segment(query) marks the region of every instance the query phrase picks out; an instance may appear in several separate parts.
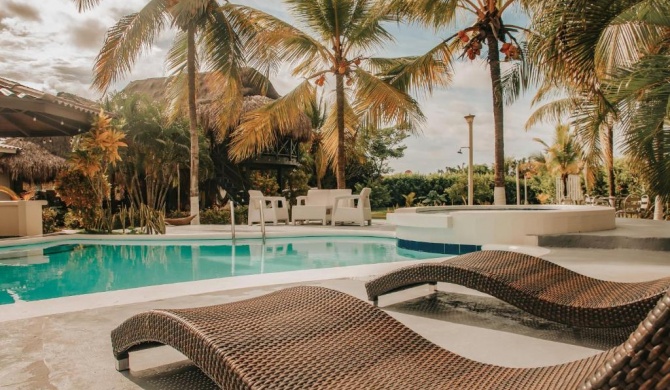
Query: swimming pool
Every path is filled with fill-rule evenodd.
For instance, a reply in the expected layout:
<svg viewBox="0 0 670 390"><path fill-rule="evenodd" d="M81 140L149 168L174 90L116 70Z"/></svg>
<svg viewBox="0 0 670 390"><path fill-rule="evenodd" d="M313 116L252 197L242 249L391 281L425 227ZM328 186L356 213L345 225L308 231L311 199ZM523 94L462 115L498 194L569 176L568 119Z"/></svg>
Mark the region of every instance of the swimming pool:
<svg viewBox="0 0 670 390"><path fill-rule="evenodd" d="M434 258L442 255L396 248L396 240L389 238L355 237L270 238L264 243L260 240L238 240L233 247L230 240L210 240L186 242L160 242L125 244L114 242L79 243L73 242L63 242L56 244L0 248L0 304L10 304L20 301L34 301L69 296L201 280L311 269L317 269Z"/></svg>

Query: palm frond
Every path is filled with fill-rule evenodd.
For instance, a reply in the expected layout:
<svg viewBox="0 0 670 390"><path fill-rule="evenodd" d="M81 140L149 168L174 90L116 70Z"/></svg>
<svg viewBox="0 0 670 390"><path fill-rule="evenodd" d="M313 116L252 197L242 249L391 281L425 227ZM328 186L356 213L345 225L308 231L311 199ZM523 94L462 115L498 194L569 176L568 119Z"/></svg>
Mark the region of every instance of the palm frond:
<svg viewBox="0 0 670 390"><path fill-rule="evenodd" d="M357 84L355 92L355 103L353 106L355 112L360 113L364 123L375 127L379 127L385 124L393 123L408 128L414 128L424 121L425 117L421 111L416 100L406 93L385 82L360 68L356 68L355 73Z"/></svg>
<svg viewBox="0 0 670 390"><path fill-rule="evenodd" d="M99 4L102 0L73 0L79 12L85 11L91 9Z"/></svg>
<svg viewBox="0 0 670 390"><path fill-rule="evenodd" d="M525 123L524 128L527 130L540 123L544 123L548 122L555 123L563 121L568 118L575 108L577 103L575 99L571 98L565 98L563 99L555 100L542 105L533 112Z"/></svg>
<svg viewBox="0 0 670 390"><path fill-rule="evenodd" d="M369 61L372 66L373 71L377 72L379 77L401 91L417 95L428 94L432 94L434 88L438 86L446 86L452 81L451 54L447 45L441 43L421 56L388 59L372 58Z"/></svg>
<svg viewBox="0 0 670 390"><path fill-rule="evenodd" d="M261 108L246 113L242 118L242 122L231 136L231 141L229 155L233 161L238 162L260 153L275 143L278 136L290 134L292 130L300 125L303 113L311 109L311 103L315 98L315 90L309 81L305 80L291 92Z"/></svg>
<svg viewBox="0 0 670 390"><path fill-rule="evenodd" d="M133 65L141 53L149 49L164 27L167 21L167 0L151 0L140 12L131 14L124 17L112 27L107 32L103 46L95 61L93 86L102 91L106 90L108 86L130 71Z"/></svg>

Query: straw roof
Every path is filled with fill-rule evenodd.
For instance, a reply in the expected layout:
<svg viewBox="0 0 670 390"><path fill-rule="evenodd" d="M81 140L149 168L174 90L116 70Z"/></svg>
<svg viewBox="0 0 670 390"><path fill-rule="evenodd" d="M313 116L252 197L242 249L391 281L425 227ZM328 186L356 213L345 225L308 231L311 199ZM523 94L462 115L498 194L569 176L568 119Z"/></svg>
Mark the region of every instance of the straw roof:
<svg viewBox="0 0 670 390"><path fill-rule="evenodd" d="M242 92L244 99L242 111L243 114L258 108L280 97L270 81L253 68L245 68L242 78L243 85ZM211 81L213 77L209 74L203 74L198 78L197 97L198 111L201 123L206 128L213 129L217 120L217 110L211 102L216 98L217 92ZM122 92L129 94L138 94L143 95L154 101L168 103L168 85L172 79L165 77L163 78L153 78L132 81ZM305 141L309 139L311 132L311 123L307 116L303 114L301 120L301 125L290 133L292 138L298 141Z"/></svg>
<svg viewBox="0 0 670 390"><path fill-rule="evenodd" d="M0 155L0 171L9 174L12 180L20 180L35 183L53 181L57 174L66 167L66 160L61 157L55 156L42 147L25 139L16 138L7 139L2 143L20 148L16 154L10 154Z"/></svg>

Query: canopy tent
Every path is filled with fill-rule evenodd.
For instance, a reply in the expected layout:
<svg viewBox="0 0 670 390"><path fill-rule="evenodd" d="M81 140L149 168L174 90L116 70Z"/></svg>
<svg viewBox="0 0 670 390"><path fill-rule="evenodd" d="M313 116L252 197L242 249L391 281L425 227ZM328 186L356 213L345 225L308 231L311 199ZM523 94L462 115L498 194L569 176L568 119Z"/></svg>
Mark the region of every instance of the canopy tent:
<svg viewBox="0 0 670 390"><path fill-rule="evenodd" d="M100 111L100 106L92 101L66 93L59 93L55 96L20 84L11 80L0 77L0 137L40 137L74 135L90 130L93 118Z"/></svg>

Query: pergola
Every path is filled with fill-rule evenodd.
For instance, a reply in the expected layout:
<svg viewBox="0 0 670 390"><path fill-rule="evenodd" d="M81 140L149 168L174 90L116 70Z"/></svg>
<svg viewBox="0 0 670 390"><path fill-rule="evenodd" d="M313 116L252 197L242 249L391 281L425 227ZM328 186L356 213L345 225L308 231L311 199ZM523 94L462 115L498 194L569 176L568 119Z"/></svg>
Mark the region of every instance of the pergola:
<svg viewBox="0 0 670 390"><path fill-rule="evenodd" d="M94 116L99 113L100 106L93 102L70 94L60 93L55 96L20 84L11 80L0 77L0 137L37 137L70 136L90 130Z"/></svg>

